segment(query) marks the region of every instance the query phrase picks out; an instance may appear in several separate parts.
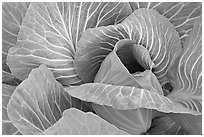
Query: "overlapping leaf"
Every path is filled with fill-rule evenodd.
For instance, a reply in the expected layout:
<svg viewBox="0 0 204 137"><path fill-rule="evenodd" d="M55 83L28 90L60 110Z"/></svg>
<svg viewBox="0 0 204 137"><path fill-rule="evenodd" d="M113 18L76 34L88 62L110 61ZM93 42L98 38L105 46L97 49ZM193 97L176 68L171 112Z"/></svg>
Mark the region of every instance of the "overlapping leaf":
<svg viewBox="0 0 204 137"><path fill-rule="evenodd" d="M179 34L182 46L183 44L184 46L185 41L189 35L191 30L193 27L194 21L201 15L202 11L202 3L200 2L130 2L130 5L133 11L134 11L140 8L146 8L153 9L157 11L162 15L166 17L175 27L175 28Z"/></svg>
<svg viewBox="0 0 204 137"><path fill-rule="evenodd" d="M148 53L147 55L145 51L144 54L140 54L139 52L148 50L143 47L139 45L131 43L133 42L128 41L128 43L125 42L120 45L116 44L112 53L109 54L103 62L97 74L96 75L94 82L97 83L101 83L110 84L118 86L125 86L141 88L146 89L159 94L159 95L163 95L163 93L160 85L156 77L151 71L152 66L154 66L154 64L150 58ZM130 74L130 69L132 69L132 71L137 71L134 73ZM137 68L142 68L144 69L141 70L145 72L140 72L140 69ZM141 56L140 57L137 55L146 55L145 57ZM131 64L133 64L133 68L132 66L130 67ZM119 43L123 41L122 39ZM143 68L141 65L145 66Z"/></svg>
<svg viewBox="0 0 204 137"><path fill-rule="evenodd" d="M24 80L19 86L17 86L9 101L8 108L8 113L9 117L14 125L24 134L34 134L42 132L49 127L55 123L61 116L63 111L66 109L71 107L71 99L69 95L63 91L63 89L61 85L54 78L52 73L43 65L41 65L39 69L36 69L31 72L28 78L29 79Z"/></svg>
<svg viewBox="0 0 204 137"><path fill-rule="evenodd" d="M22 2L18 3L14 3L12 2L8 3L6 2L2 4L2 82L7 84L16 86L17 85L20 83L20 80L16 79L11 73L9 67L7 66L7 62L6 60L8 52L8 51L11 47L15 46L17 40L17 36L19 32L21 26L28 7L29 5L29 3Z"/></svg>
<svg viewBox="0 0 204 137"><path fill-rule="evenodd" d="M113 108L125 110L129 109L142 108L155 109L162 112L168 113L172 112L177 113L184 113L201 114L195 111L191 111L187 109L180 104L176 103L172 100L158 94L152 91L152 92L145 89L140 89L135 87L117 86L98 83L91 83L89 84L84 84L79 86L79 87L73 89L69 89L72 91L67 90L71 95L82 100L88 101L89 102L93 102L102 105L112 106Z"/></svg>
<svg viewBox="0 0 204 137"><path fill-rule="evenodd" d="M87 30L83 33L81 38L78 43L77 50L75 55L74 64L77 74L81 77L84 82L93 82L95 76L99 69L101 65L101 64L105 58L113 49L115 45L119 40L124 39L128 39L129 37L125 30L123 28L119 23L116 28L116 26L111 26L111 25L104 27L98 27L93 29L89 29Z"/></svg>
<svg viewBox="0 0 204 137"><path fill-rule="evenodd" d="M161 83L165 78L166 73L171 66L174 61L175 63L175 59L180 53L182 48L180 44L179 36L174 27L168 20L168 19L158 13L154 10L146 9L138 9L129 16L120 24L112 26L101 27L90 29L84 32L78 44L79 46L76 53L75 64L76 70L80 77L86 82L93 82L94 77L96 74L101 64L104 59L113 49L117 42L123 39L130 39L136 44L140 45L144 47L149 51L150 57L154 63L153 71ZM141 55L144 56L145 54Z"/></svg>
<svg viewBox="0 0 204 137"><path fill-rule="evenodd" d="M127 73L129 73L119 59L113 50L107 57L101 67L96 77L95 83L91 83L85 84L75 87L67 88L68 93L73 96L80 99L85 101L92 102L102 105L112 106L113 108L126 110L127 109L143 108L154 109L167 113L171 112L178 113L186 113L199 114L195 111L191 111L184 107L180 104L173 101L163 96L161 86L159 89L159 82L157 86L153 84L148 87L143 83L151 83L151 79L141 79L143 78L138 79ZM158 80L156 79L153 77L154 80Z"/></svg>
<svg viewBox="0 0 204 137"><path fill-rule="evenodd" d="M127 31L130 36L130 40L131 39L137 43L144 46L149 51L150 57L154 63L153 71L157 77L157 78L161 83L163 80L168 70L171 66L174 61L175 63L175 58L179 55L181 51L181 47L179 37L173 25L163 16L159 14L154 10L144 9L139 9L125 19L122 23L122 24Z"/></svg>
<svg viewBox="0 0 204 137"><path fill-rule="evenodd" d="M202 44L201 3L197 2L131 2L127 3L105 2L70 2L66 3L23 3L3 3L2 40L3 54L3 82L12 85L17 85L22 81L18 79L25 80L16 88L3 84L3 110L2 134L128 134L202 134L202 128ZM88 82L89 83L74 87L67 87L65 92L61 84L66 85L77 85ZM40 64L45 64L48 68ZM32 69L40 67L32 71ZM7 59L8 49L9 54Z"/></svg>
<svg viewBox="0 0 204 137"><path fill-rule="evenodd" d="M200 135L202 132L202 116L200 115L196 116L196 115L187 114L183 114L169 113L168 114L164 113L159 113L157 112L153 114L155 114L155 118L152 120L152 124L150 128L147 132L147 134L160 135L196 135Z"/></svg>
<svg viewBox="0 0 204 137"><path fill-rule="evenodd" d="M138 135L146 133L147 129L149 129L150 125L151 125L152 113L154 110L144 109L146 108L141 108L125 110L121 110L113 108L108 106L104 106L93 103L93 105L92 105L97 114L104 119L109 122L128 133L135 135Z"/></svg>
<svg viewBox="0 0 204 137"><path fill-rule="evenodd" d="M49 135L90 135L114 135L112 134L119 135L117 134L123 135L127 135L127 133L119 129L113 125L109 123L103 119L94 114L90 112L85 113L77 109L73 108L70 109L66 110L65 110L62 117L56 124L49 128L44 132L44 134Z"/></svg>
<svg viewBox="0 0 204 137"><path fill-rule="evenodd" d="M7 111L7 105L11 96L15 89L15 88L16 87L12 86L6 84L2 84L2 135L15 135L13 134L17 135L22 133L13 125L8 116Z"/></svg>
<svg viewBox="0 0 204 137"><path fill-rule="evenodd" d="M114 48L115 54L110 53L107 58L102 64L95 78L94 82L104 83L114 85L122 86L139 87L149 89L153 89L157 93L162 94L162 90L158 88L155 84L153 86L151 82L156 77L152 77L150 70L147 70L147 74L146 72L138 74L138 72L132 76L129 72L132 71L134 72L141 69L140 63L144 64L144 68L151 69L152 65L152 62L148 55L144 58L135 55L142 51L145 51L144 47L135 44L130 40L125 39L118 42ZM119 128L124 130L129 133L134 134L144 134L151 124L152 111L144 108L140 108L127 110L121 110L106 106L102 106L97 104L93 104L94 109L97 114L111 123L115 125ZM156 86L156 90L154 89ZM122 62L124 65L123 67Z"/></svg>
<svg viewBox="0 0 204 137"><path fill-rule="evenodd" d="M189 37L186 42L185 47L182 53L175 63L172 68L169 72L168 75L168 79L172 84L174 88L172 92L168 95L168 97L175 101L180 103L187 108L193 110L197 111L201 113L202 111L202 29L201 18L200 18L196 20L194 27Z"/></svg>
<svg viewBox="0 0 204 137"><path fill-rule="evenodd" d="M95 2L93 3L87 2L83 3L77 2L72 3L68 2L69 3L31 3L24 19L22 27L20 29L16 46L9 50L8 63L11 70L14 75L21 79L25 79L33 68L37 68L41 64L45 64L53 72L56 79L60 81L63 85L78 84L82 83L81 79L77 75L73 66L73 60L75 52L76 44L80 38L84 30L95 27L115 24L121 22L125 17L131 13L130 6L126 3L99 3Z"/></svg>
<svg viewBox="0 0 204 137"><path fill-rule="evenodd" d="M58 121L61 117L64 110L71 107L75 107L80 109L84 111L90 111L89 107L85 104L77 99L70 97L70 95L64 92L63 88L60 83L56 81L52 73L42 64L38 69L33 69L28 78L22 82L19 86L17 86L9 101L8 108L7 106L8 115L12 123L24 134L39 134L51 126Z"/></svg>
<svg viewBox="0 0 204 137"><path fill-rule="evenodd" d="M138 74L138 73L131 75L122 63L116 53L118 49L117 49L110 53L103 62L95 78L94 83L85 84L75 87L64 89L71 95L82 100L97 103L93 107L96 113L113 124L129 133L136 134L141 134L146 132L150 125L151 121L151 110L141 111L137 108L151 109L155 109L167 113L173 112L174 113L187 113L198 114L194 111L190 111L184 107L180 104L173 101L163 96L163 92L159 83L156 77L152 74L150 70ZM143 118L140 117L140 120L132 121L132 117L138 117L139 115L143 115ZM124 44L120 46L128 47L129 46ZM117 110L121 108L123 110ZM106 106L111 106L109 108ZM138 127L140 124L140 128Z"/></svg>
<svg viewBox="0 0 204 137"><path fill-rule="evenodd" d="M172 119L178 124L185 130L186 134L197 135L201 135L202 133L202 115L198 115L184 114L175 114L171 113L170 112L169 117Z"/></svg>
<svg viewBox="0 0 204 137"><path fill-rule="evenodd" d="M166 114L164 114L160 115L160 116L153 119L152 122L150 129L147 132L147 134L154 135L185 135L190 133L182 127L182 126L172 119Z"/></svg>

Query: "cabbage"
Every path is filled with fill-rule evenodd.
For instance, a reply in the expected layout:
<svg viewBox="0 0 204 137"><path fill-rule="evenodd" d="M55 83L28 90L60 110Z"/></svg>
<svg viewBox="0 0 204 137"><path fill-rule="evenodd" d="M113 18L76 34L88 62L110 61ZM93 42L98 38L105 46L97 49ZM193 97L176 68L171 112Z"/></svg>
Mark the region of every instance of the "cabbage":
<svg viewBox="0 0 204 137"><path fill-rule="evenodd" d="M153 135L164 134L202 134L202 35L202 4L198 2L103 2L63 2L12 3L3 2L2 7L2 101L2 134L25 134L29 135L40 134L52 135L73 134L103 134L120 134L124 135L131 134L149 134Z"/></svg>

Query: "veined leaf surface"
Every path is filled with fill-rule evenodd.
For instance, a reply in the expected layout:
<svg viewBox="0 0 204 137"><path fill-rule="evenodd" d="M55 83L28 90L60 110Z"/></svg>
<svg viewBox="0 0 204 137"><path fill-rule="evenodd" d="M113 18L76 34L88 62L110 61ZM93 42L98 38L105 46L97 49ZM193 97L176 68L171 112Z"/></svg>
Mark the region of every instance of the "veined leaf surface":
<svg viewBox="0 0 204 137"><path fill-rule="evenodd" d="M138 74L131 75L122 63L119 58L116 54L115 50L109 54L103 62L95 78L94 83L83 84L79 86L65 89L70 95L85 101L90 102L97 103L93 105L93 107L96 113L113 124L129 133L134 134L138 134L145 133L149 127L151 123L151 113L152 109L167 113L173 112L174 113L190 113L198 115L198 112L188 110L180 104L173 101L163 96L163 92L159 83L156 77L155 77L149 69L146 73L142 72ZM132 118L135 117L135 122ZM136 119L138 116L141 119ZM140 109L144 109L143 111Z"/></svg>
<svg viewBox="0 0 204 137"><path fill-rule="evenodd" d="M2 134L117 134L202 134L202 30L202 2L64 2L49 2L27 3L3 2L2 7L2 48L3 53L2 64L3 68L2 91Z"/></svg>
<svg viewBox="0 0 204 137"><path fill-rule="evenodd" d="M185 44L185 48L183 49L182 53L177 60L168 74L168 79L172 84L174 88L172 92L167 96L176 102L178 102L185 106L186 108L200 112L202 112L202 29L201 18L200 18L196 20L196 21L193 29Z"/></svg>
<svg viewBox="0 0 204 137"><path fill-rule="evenodd" d="M152 120L152 124L150 128L147 132L147 134L156 135L198 135L202 134L202 117L201 115L197 115L173 113L167 113L169 114L164 113L160 113L156 112L155 118Z"/></svg>
<svg viewBox="0 0 204 137"><path fill-rule="evenodd" d="M148 9L137 9L121 23L116 25L101 27L93 28L88 30L84 32L78 44L77 51L74 64L77 72L84 82L93 82L95 76L99 69L101 64L104 59L113 49L117 43L124 39L128 39L132 40L134 44L140 45L146 48L149 52L150 58L154 62L155 66L153 67L153 71L156 75L160 82L161 82L165 79L166 73L180 53L182 48L180 42L179 36L174 27L169 21L169 20L154 10Z"/></svg>
<svg viewBox="0 0 204 137"><path fill-rule="evenodd" d="M166 98L168 97L160 96L159 94L152 91L149 91L145 89L135 88L137 87L120 86L116 86L108 84L96 83L90 83L88 84L84 84L77 87L75 87L64 89L72 96L88 102L93 102L101 105L105 105L110 106L116 109L120 109L124 110L140 108L156 109L156 110L167 113L173 112L174 113L191 113L197 115L201 114L197 111L193 111L189 110L182 105L173 101L173 100Z"/></svg>
<svg viewBox="0 0 204 137"><path fill-rule="evenodd" d="M17 86L9 101L7 109L9 117L11 121L18 129L22 134L40 134L48 128L57 122L61 117L64 110L73 107L80 109L84 111L91 111L89 107L86 104L79 100L71 97L69 94L64 91L62 85L56 81L51 71L47 69L43 64L38 68L33 70L29 75L28 79L24 80L21 84Z"/></svg>
<svg viewBox="0 0 204 137"><path fill-rule="evenodd" d="M60 81L64 85L73 85L83 83L81 79L78 76L73 66L73 60L76 48L76 44L80 38L82 34L86 29L101 26L116 24L122 21L125 17L131 13L130 6L126 3L102 3L92 2L94 3L86 2L82 3L78 2L72 2L74 3L67 2L69 3L31 3L26 14L19 32L17 43L14 47L9 50L9 55L7 60L10 68L13 74L22 80L25 79L33 68L37 68L41 64L45 64L53 72L56 79Z"/></svg>
<svg viewBox="0 0 204 137"><path fill-rule="evenodd" d="M125 135L129 134L119 129L98 116L90 112L85 113L77 109L73 108L70 109L66 110L65 110L61 119L59 119L59 121L51 127L47 129L44 133L46 135L70 135L119 135Z"/></svg>
<svg viewBox="0 0 204 137"><path fill-rule="evenodd" d="M153 9L160 13L161 15L166 17L175 27L176 30L179 34L182 46L185 42L191 31L193 27L194 21L202 15L202 3L200 2L130 2L130 5L133 11L138 10L136 9L144 8Z"/></svg>
<svg viewBox="0 0 204 137"><path fill-rule="evenodd" d="M7 111L7 105L15 89L15 88L16 87L12 86L6 84L2 84L2 135L17 135L22 134L12 123L8 116Z"/></svg>
<svg viewBox="0 0 204 137"><path fill-rule="evenodd" d="M169 117L168 114L163 114L157 117L152 120L152 123L150 128L147 132L148 135L185 135L190 133L184 129L181 125Z"/></svg>
<svg viewBox="0 0 204 137"><path fill-rule="evenodd" d="M37 69L33 69L28 78L28 79L24 80L21 84L17 86L9 101L7 109L8 109L8 115L13 124L24 134L37 134L41 133L46 129L55 123L61 116L64 110L71 107L71 97L65 92L64 92L62 87L59 82L55 80L53 75L43 64Z"/></svg>
<svg viewBox="0 0 204 137"><path fill-rule="evenodd" d="M202 115L198 115L184 114L177 114L171 113L170 112L169 117L172 119L177 123L184 129L187 134L196 135L201 135L202 133Z"/></svg>
<svg viewBox="0 0 204 137"><path fill-rule="evenodd" d="M28 7L29 7L29 3L22 2L18 3L10 2L3 2L2 5L2 82L13 86L17 86L20 82L20 80L19 80L12 75L9 67L8 67L6 59L8 54L8 50L15 45L17 41L17 37L25 15Z"/></svg>

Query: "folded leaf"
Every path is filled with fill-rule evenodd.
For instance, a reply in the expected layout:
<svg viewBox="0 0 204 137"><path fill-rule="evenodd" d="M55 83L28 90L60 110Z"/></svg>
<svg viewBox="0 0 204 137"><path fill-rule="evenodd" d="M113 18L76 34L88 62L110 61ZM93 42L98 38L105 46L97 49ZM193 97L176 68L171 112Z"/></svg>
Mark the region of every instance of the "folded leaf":
<svg viewBox="0 0 204 137"><path fill-rule="evenodd" d="M139 73L133 74L132 74L135 79L143 89L147 89L147 90L160 94L158 95L162 95L164 94L160 84L157 79L155 75L149 70L147 70L143 72L138 74Z"/></svg>
<svg viewBox="0 0 204 137"><path fill-rule="evenodd" d="M103 62L95 78L94 82L98 82L103 83L114 85L123 86L146 88L155 88L150 84L148 86L143 84L144 80L146 84L151 82L147 79L143 80L143 75L139 76L142 73L140 73L135 77L129 73L130 69L135 68L132 70L138 70L137 67L141 67L140 66L137 61L132 60L131 57L136 58L133 56L128 56L132 54L137 54L134 52L130 53L128 52L130 45L131 47L131 41L125 41L121 41L126 43L121 45L116 45L114 51L108 55L104 61ZM152 110L141 108L126 110L119 110L111 107L98 105L99 104L93 104L92 106L97 114L111 123L115 125L119 128L124 130L132 134L141 134L145 133L148 128L149 128L151 124L152 114ZM133 62L136 62L136 64L132 63L135 67L128 65ZM162 90L155 91L156 93L159 92L162 94ZM120 49L125 49L124 52L120 52ZM128 94L125 90L124 94ZM132 48L130 48L130 51L132 51ZM100 98L104 99L104 96ZM133 46L138 46L136 45L132 45ZM149 68L149 66L146 67ZM125 54L124 56L122 55ZM128 105L130 104L125 104Z"/></svg>
<svg viewBox="0 0 204 137"><path fill-rule="evenodd" d="M5 84L2 84L2 135L11 135L16 134L14 135L22 134L12 123L9 118L7 112L7 105L9 101L11 96L13 93L15 89L15 88L16 87Z"/></svg>
<svg viewBox="0 0 204 137"><path fill-rule="evenodd" d="M197 112L191 111L185 108L180 104L174 102L163 96L163 92L159 82L154 74L149 70L144 71L146 72L137 72L131 75L128 70L125 66L121 61L121 59L117 53L120 49L124 47L131 47L131 41L123 40L122 43L117 43L114 49L106 58L103 62L98 72L95 77L94 83L90 83L81 85L77 87L73 87L65 89L70 95L85 101L96 103L92 105L97 114L111 123L131 134L140 134L145 133L150 126L152 117L151 113L151 109L153 109L167 113L173 112L174 113L188 113L197 114ZM133 121L133 117L137 119L140 115L145 116L131 123L130 121ZM125 56L127 60L131 60L129 53ZM146 111L140 111L140 109L146 109ZM124 52L128 51L126 48ZM130 48L130 52L132 49Z"/></svg>
<svg viewBox="0 0 204 137"><path fill-rule="evenodd" d="M7 109L8 109L8 115L12 123L24 134L37 134L41 133L60 119L64 110L71 107L71 98L63 89L60 83L55 80L53 75L43 64L37 69L33 69L28 78L28 79L24 80L21 84L17 86L9 101Z"/></svg>
<svg viewBox="0 0 204 137"><path fill-rule="evenodd" d="M123 39L119 41L115 44L114 50L117 54L119 57L121 61L128 70L131 73L139 71L144 71L145 69L152 70L153 67L155 66L153 61L152 61L150 57L149 52L146 48L141 45L135 44L134 41L133 41L129 39Z"/></svg>
<svg viewBox="0 0 204 137"><path fill-rule="evenodd" d="M141 86L135 78L130 74L128 70L123 64L120 60L119 58L114 51L113 52L109 54L103 62L95 78L94 83L103 83L116 85L121 86L119 85L130 86L141 87Z"/></svg>
<svg viewBox="0 0 204 137"><path fill-rule="evenodd" d="M129 39L128 35L121 25L120 24L116 26L114 26L110 25L105 27L99 27L91 29L86 30L82 35L82 36L77 45L77 47L74 61L74 65L77 73L82 79L85 83L89 82L93 82L96 75L101 65L101 64L106 57L113 49L115 45L119 40L124 39Z"/></svg>
<svg viewBox="0 0 204 137"><path fill-rule="evenodd" d="M97 114L104 119L109 122L113 124L119 128L127 132L128 133L135 135L138 135L146 133L147 129L149 129L150 125L151 125L152 113L153 110L142 108L133 109L125 110L121 110L117 109L107 106L103 106L93 103L93 105L92 105Z"/></svg>
<svg viewBox="0 0 204 137"><path fill-rule="evenodd" d="M153 67L153 71L159 81L162 82L165 78L165 76L168 70L172 65L173 61L174 63L177 56L178 57L180 53L182 48L180 44L179 36L174 27L166 18L154 10L146 9L139 9L135 11L129 16L121 23L124 27L127 32L128 32L129 36L134 42L144 46L149 52L150 57L153 62L154 62L155 66Z"/></svg>
<svg viewBox="0 0 204 137"><path fill-rule="evenodd" d="M167 78L173 86L172 92L166 97L170 98L176 102L178 102L187 108L201 113L202 111L202 29L201 18L200 18L196 20L194 27L190 35L187 40L184 48L181 55L179 57L171 69L168 73Z"/></svg>
<svg viewBox="0 0 204 137"><path fill-rule="evenodd" d="M169 20L154 10L148 9L137 9L121 23L116 25L101 27L93 28L88 30L84 32L81 38L78 43L78 46L74 63L77 72L84 82L93 82L94 78L100 67L102 62L107 55L112 51L117 44L124 39L128 39L132 40L134 44L139 45L135 47L143 46L149 52L150 58L154 63L153 71L161 83L165 78L165 76L168 70L172 65L176 58L180 53L182 48L180 44L179 36L174 27L169 21ZM140 54L142 55L141 59L147 57L147 53L146 50L139 49L144 52Z"/></svg>
<svg viewBox="0 0 204 137"><path fill-rule="evenodd" d="M149 91L145 89L135 88L137 87L120 86L116 86L107 84L97 83L90 83L88 84L84 84L77 87L68 88L64 89L72 96L88 102L93 102L100 105L105 105L113 107L113 108L125 110L130 109L142 108L155 109L162 112L169 113L171 112L176 113L189 113L197 115L201 114L197 111L189 110L181 105L166 97L160 95L152 91Z"/></svg>
<svg viewBox="0 0 204 137"><path fill-rule="evenodd" d="M95 3L85 2L68 2L66 3L31 3L28 9L18 36L18 40L16 46L15 46L9 50L9 55L7 60L10 68L12 72L17 78L21 79L25 79L33 68L37 68L41 64L45 64L49 69L53 71L55 78L59 81L64 85L74 85L83 83L76 72L73 66L73 60L76 48L76 44L80 38L82 34L86 29L95 27L115 24L121 22L125 17L131 13L131 9L127 3L101 3L93 2Z"/></svg>
<svg viewBox="0 0 204 137"><path fill-rule="evenodd" d="M118 86L126 86L135 87L152 91L161 95L163 95L163 92L161 87L156 77L151 71L152 70L147 70L143 72L138 72L134 73L131 75L128 71L124 64L121 62L121 58L115 54L117 54L117 51L114 50L113 52L109 54L103 62L95 78L94 82L97 83L101 83L110 84ZM137 67L139 66L133 63L134 66ZM128 57L127 61L129 59Z"/></svg>
<svg viewBox="0 0 204 137"><path fill-rule="evenodd" d="M66 88L65 90L71 95L82 100L90 102L94 102L93 107L97 114L111 123L131 134L140 134L145 133L150 126L152 117L151 110L146 109L156 109L156 110L168 113L170 112L179 113L197 113L186 109L180 104L174 102L163 96L163 92L159 83L156 77L150 70L140 73L130 75L128 71L124 66L115 52L115 50L109 54L103 62L95 78L94 83L84 84L77 87ZM133 116L136 119L133 123ZM121 108L123 110L117 110ZM142 112L141 109L145 109ZM139 116L144 116L142 118Z"/></svg>
<svg viewBox="0 0 204 137"><path fill-rule="evenodd" d="M160 134L165 135L201 135L202 133L202 116L200 115L183 114L179 113L167 113L169 114L164 113L156 112L156 110L154 114L155 116L152 121L151 127L150 128L147 132L147 134L151 134L156 135Z"/></svg>
<svg viewBox="0 0 204 137"><path fill-rule="evenodd" d="M119 135L127 135L127 133L123 131L118 129L113 125L112 125L106 121L94 114L90 112L85 113L77 109L74 108L70 108L72 109L65 110L61 119L59 119L59 121L51 127L47 129L44 133L44 134L49 135L101 135L114 135L112 134Z"/></svg>
<svg viewBox="0 0 204 137"><path fill-rule="evenodd" d="M196 2L74 2L53 2L25 3L3 2L2 7L2 71L2 105L2 134L154 134L187 134L198 135L202 134L202 35L202 2Z"/></svg>
<svg viewBox="0 0 204 137"><path fill-rule="evenodd" d="M175 120L171 118L166 114L162 114L161 116L157 117L152 120L152 124L150 128L147 132L146 134L155 135L185 135L190 133L182 127L179 123L176 122L178 121L173 121Z"/></svg>
<svg viewBox="0 0 204 137"><path fill-rule="evenodd" d="M134 52L135 57L138 61L143 67L144 68L149 70L153 70L152 69L155 65L153 61L151 60L149 52L146 48L140 45L135 45L134 48L133 52Z"/></svg>
<svg viewBox="0 0 204 137"><path fill-rule="evenodd" d="M20 82L20 80L19 80L12 75L9 67L8 67L6 59L8 54L8 50L16 44L17 40L17 36L19 32L21 26L28 7L29 7L29 3L21 2L15 2L17 3L11 2L3 2L2 5L2 82L13 86L17 86Z"/></svg>
<svg viewBox="0 0 204 137"><path fill-rule="evenodd" d="M190 32L193 27L194 21L201 16L202 10L202 3L200 2L131 2L129 3L133 11L134 11L140 8L146 8L153 9L160 13L160 14L164 16L174 25L176 30L179 34L182 46L185 42L190 33Z"/></svg>
<svg viewBox="0 0 204 137"><path fill-rule="evenodd" d="M185 114L176 114L170 113L169 116L172 120L173 119L177 123L186 131L188 132L185 134L197 135L201 135L202 133L202 115L198 115L197 117L197 115Z"/></svg>

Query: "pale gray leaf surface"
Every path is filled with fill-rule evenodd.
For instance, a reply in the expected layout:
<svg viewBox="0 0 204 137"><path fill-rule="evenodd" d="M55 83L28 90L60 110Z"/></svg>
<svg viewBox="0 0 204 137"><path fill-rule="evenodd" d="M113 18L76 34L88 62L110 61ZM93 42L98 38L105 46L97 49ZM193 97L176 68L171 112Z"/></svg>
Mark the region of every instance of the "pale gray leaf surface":
<svg viewBox="0 0 204 137"><path fill-rule="evenodd" d="M7 107L8 115L11 121L19 131L25 134L39 134L58 121L61 117L64 110L71 107L71 97L65 92L64 92L63 88L60 83L56 81L52 73L43 65L42 65L37 69L32 70L28 78L19 85L16 88L10 99Z"/></svg>
<svg viewBox="0 0 204 137"><path fill-rule="evenodd" d="M171 93L167 96L176 102L178 102L182 104L187 108L201 113L202 111L202 29L201 18L200 18L196 20L196 21L193 29L185 44L185 48L183 49L182 53L177 60L170 71L168 73L168 81L170 81L174 88Z"/></svg>
<svg viewBox="0 0 204 137"><path fill-rule="evenodd" d="M21 2L20 3L16 2L3 2L2 5L2 82L7 84L15 86L19 84L20 81L13 76L7 64L7 63L6 59L8 54L8 50L16 44L17 40L17 36L19 32L21 26L28 7L29 7L29 3Z"/></svg>
<svg viewBox="0 0 204 137"><path fill-rule="evenodd" d="M198 115L197 117L197 115L185 114L179 114L172 113L168 114L171 119L173 120L183 128L186 132L186 134L197 135L201 135L202 133L202 115Z"/></svg>
<svg viewBox="0 0 204 137"><path fill-rule="evenodd" d="M201 16L202 10L202 3L200 2L131 2L129 3L133 11L134 11L140 8L145 8L154 9L162 15L164 16L174 25L176 30L179 34L182 46L185 42L191 31L193 27L194 21Z"/></svg>
<svg viewBox="0 0 204 137"><path fill-rule="evenodd" d="M90 112L85 113L85 112L79 110L74 108L70 108L70 109L64 111L63 114L62 118L55 124L51 127L47 129L44 133L46 135L127 135L128 133L119 129L98 116Z"/></svg>
<svg viewBox="0 0 204 137"><path fill-rule="evenodd" d="M202 133L202 116L200 115L183 114L177 113L163 113L155 111L153 120L150 128L147 132L147 134L156 135L201 135Z"/></svg>
<svg viewBox="0 0 204 137"><path fill-rule="evenodd" d="M151 125L152 113L153 110L142 108L133 109L125 110L121 110L113 108L108 106L104 106L93 103L93 105L92 105L97 114L98 115L107 121L113 124L119 128L131 134L136 135L144 134L150 126Z"/></svg>
<svg viewBox="0 0 204 137"><path fill-rule="evenodd" d="M142 72L138 74L139 73L134 74L134 72L132 75L139 84L140 86L141 84L141 87L148 90L159 94L160 95L164 95L162 88L158 80L157 81L157 77L149 70L145 70L147 71Z"/></svg>
<svg viewBox="0 0 204 137"><path fill-rule="evenodd" d="M111 25L103 27L99 27L91 29L86 30L82 35L82 36L78 43L77 50L75 55L74 64L76 71L80 77L81 77L84 82L93 82L94 78L98 71L101 65L101 64L108 54L113 50L115 45L119 40L124 39L129 39L129 37L127 33L124 29L120 24L116 25L117 26Z"/></svg>
<svg viewBox="0 0 204 137"><path fill-rule="evenodd" d="M12 123L9 118L7 112L7 105L15 89L15 88L16 87L12 86L6 84L2 84L2 135L11 135L22 134Z"/></svg>
<svg viewBox="0 0 204 137"><path fill-rule="evenodd" d="M131 134L142 134L146 132L149 127L151 123L151 110L154 109L163 112L168 113L172 112L175 113L191 113L196 115L200 114L194 111L190 111L184 107L180 104L173 101L163 96L163 92L161 86L156 77L150 70L140 73L136 73L131 75L122 63L119 57L116 55L117 49L114 49L106 58L103 62L98 72L95 77L94 83L85 84L75 87L65 89L69 94L75 97L85 101L97 103L92 105L97 114L111 123ZM132 121L132 117L139 117L140 115L145 116L138 120ZM147 111L140 111L141 108L147 109ZM138 127L138 123L143 126Z"/></svg>
<svg viewBox="0 0 204 137"><path fill-rule="evenodd" d="M75 87L64 89L72 96L88 102L93 102L97 104L110 106L117 109L121 109L123 110L141 108L155 109L162 112L169 113L171 112L176 113L191 113L197 115L201 114L197 111L193 111L189 110L181 105L181 104L177 103L172 100L160 95L157 93L149 91L145 89L135 88L137 87L120 86L116 86L108 84L96 83L90 83L88 84L84 84L77 87Z"/></svg>
<svg viewBox="0 0 204 137"><path fill-rule="evenodd" d="M103 83L120 86L139 87L141 88L154 89L153 85L149 84L148 86L143 84L143 82L148 83L151 81L148 78L143 80L144 75L135 74L137 75L136 77L130 74L126 68L124 62L126 62L126 63L131 60L132 56L128 56L129 53L124 56L128 57L124 59L122 64L121 58L122 56L121 52L118 53L122 47L122 51L124 51L123 47L127 47L131 49L127 44L131 44L129 42L124 45L120 45L116 46L113 52L109 54L103 62L95 78L94 82L98 82ZM148 128L150 127L151 123L152 114L152 110L143 108L124 110L115 109L114 107L110 107L106 105L100 105L93 103L93 107L96 113L103 118L111 123L115 125L119 128L124 130L129 133L134 134L141 134L145 133ZM157 91L153 90L157 93L161 93L162 95L162 91ZM103 92L101 97L103 98ZM125 90L123 93L126 94ZM112 95L114 96L114 92ZM128 68L130 67L129 65Z"/></svg>
<svg viewBox="0 0 204 137"><path fill-rule="evenodd" d="M153 71L159 81L162 82L165 78L165 76L168 70L172 65L176 58L180 55L182 47L181 46L179 36L175 29L175 28L168 20L168 19L158 13L157 11L149 9L140 9L136 10L121 23L121 24L127 32L129 34L129 38L140 45L144 46L149 52L150 57L153 62L154 62L155 66L153 67Z"/></svg>
<svg viewBox="0 0 204 137"><path fill-rule="evenodd" d="M162 114L162 115L153 119L152 122L150 129L148 130L146 134L151 135L188 135L189 133L188 131L183 128L180 124L175 121L166 114Z"/></svg>
<svg viewBox="0 0 204 137"><path fill-rule="evenodd" d="M131 9L127 3L116 3L114 2L110 3L102 2L104 3L90 2L69 2L65 3L31 3L24 19L22 27L20 29L16 46L9 50L8 64L12 72L17 78L21 79L25 79L33 68L37 68L41 64L45 64L54 74L55 78L59 81L64 85L75 85L83 83L75 71L73 64L73 60L76 48L76 44L85 30L89 28L95 27L115 24L121 22L125 17L131 13Z"/></svg>
<svg viewBox="0 0 204 137"><path fill-rule="evenodd" d="M124 86L135 87L152 91L153 92L160 94L158 95L163 95L163 92L159 82L158 81L156 77L151 71L152 70L146 70L143 72L138 72L131 74L133 75L130 74L128 69L125 66L118 55L116 50L114 48L114 51L108 55L104 61L103 62L98 72L95 77L94 83L102 83L114 85L119 86ZM127 47L127 45L124 46ZM127 61L129 59L128 57Z"/></svg>
<svg viewBox="0 0 204 137"><path fill-rule="evenodd" d="M147 79L144 74L144 79L138 79L129 74L128 70L124 67L114 51L107 56L95 78L94 83L83 84L77 87L73 87L65 89L70 95L85 101L92 102L97 103L95 104L110 106L117 109L122 109L124 110L129 109L142 108L155 109L167 113L171 112L176 113L186 113L199 114L199 112L189 110L181 104L177 103L172 100L167 98L168 97L163 96L161 87L157 88L160 86L159 82L155 83L155 84L151 82L151 79ZM151 83L152 85L148 88L144 83ZM154 80L158 80L155 77Z"/></svg>
<svg viewBox="0 0 204 137"><path fill-rule="evenodd" d="M103 83L115 85L120 86L132 86L142 88L142 87L136 79L130 74L128 70L123 64L118 56L117 56L115 51L114 51L110 53L103 62L98 72L95 77L94 82L95 83Z"/></svg>
<svg viewBox="0 0 204 137"><path fill-rule="evenodd" d="M99 69L102 62L107 55L113 50L118 41L125 39L131 39L135 44L140 45L146 48L149 52L150 58L154 62L155 66L153 67L153 71L156 75L159 81L162 82L165 78L166 73L180 53L182 48L180 42L179 36L173 25L169 21L169 20L154 10L148 9L137 9L121 23L116 25L101 27L93 28L88 30L84 32L78 44L76 55L74 62L75 67L77 72L84 82L93 82L94 77Z"/></svg>

